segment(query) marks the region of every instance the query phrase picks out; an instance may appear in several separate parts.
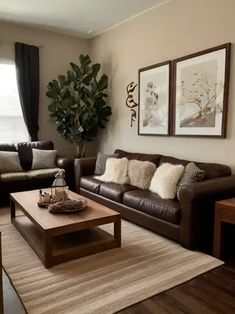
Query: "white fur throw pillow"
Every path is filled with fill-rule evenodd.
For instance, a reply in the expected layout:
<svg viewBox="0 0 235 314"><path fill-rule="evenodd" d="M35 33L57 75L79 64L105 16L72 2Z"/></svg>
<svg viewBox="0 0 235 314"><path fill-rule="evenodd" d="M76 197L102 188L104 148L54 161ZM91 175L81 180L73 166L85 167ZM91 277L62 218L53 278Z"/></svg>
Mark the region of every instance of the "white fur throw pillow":
<svg viewBox="0 0 235 314"><path fill-rule="evenodd" d="M175 165L167 163L163 164L157 168L151 181L150 187L150 191L151 191L158 194L161 198L166 199L174 199L176 195L176 190L177 184L183 174L184 170L184 166L182 165Z"/></svg>
<svg viewBox="0 0 235 314"><path fill-rule="evenodd" d="M120 158L122 159L114 158L108 158L106 162L106 166L104 174L100 176L95 176L95 178L101 181L106 182L111 182L121 184L127 184L129 183L128 172L128 159L126 158Z"/></svg>
<svg viewBox="0 0 235 314"><path fill-rule="evenodd" d="M151 162L148 161L130 160L128 166L128 175L130 180L130 184L137 187L141 189L149 189L150 183L156 169L156 165Z"/></svg>

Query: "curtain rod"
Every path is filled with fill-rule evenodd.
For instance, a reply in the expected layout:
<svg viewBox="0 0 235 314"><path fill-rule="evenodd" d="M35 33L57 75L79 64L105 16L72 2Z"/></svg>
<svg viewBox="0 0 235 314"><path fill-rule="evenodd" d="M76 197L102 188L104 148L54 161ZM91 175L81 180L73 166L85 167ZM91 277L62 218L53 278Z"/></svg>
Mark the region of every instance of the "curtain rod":
<svg viewBox="0 0 235 314"><path fill-rule="evenodd" d="M0 44L4 44L15 45L16 42L10 41L4 41L0 40ZM28 45L32 45L38 47L38 48L42 48L45 46L41 45L36 45L27 43Z"/></svg>

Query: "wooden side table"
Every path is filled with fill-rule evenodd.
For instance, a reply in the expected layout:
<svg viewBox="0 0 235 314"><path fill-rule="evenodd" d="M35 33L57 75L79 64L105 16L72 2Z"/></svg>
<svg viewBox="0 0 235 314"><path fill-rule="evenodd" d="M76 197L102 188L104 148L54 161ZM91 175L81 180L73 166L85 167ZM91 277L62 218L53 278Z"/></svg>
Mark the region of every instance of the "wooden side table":
<svg viewBox="0 0 235 314"><path fill-rule="evenodd" d="M224 222L232 224L235 224L235 197L230 199L219 201L217 201L215 205L215 212L214 233L214 238L213 253L214 257L219 258L221 257L221 253L223 249L222 237L223 237L221 224Z"/></svg>

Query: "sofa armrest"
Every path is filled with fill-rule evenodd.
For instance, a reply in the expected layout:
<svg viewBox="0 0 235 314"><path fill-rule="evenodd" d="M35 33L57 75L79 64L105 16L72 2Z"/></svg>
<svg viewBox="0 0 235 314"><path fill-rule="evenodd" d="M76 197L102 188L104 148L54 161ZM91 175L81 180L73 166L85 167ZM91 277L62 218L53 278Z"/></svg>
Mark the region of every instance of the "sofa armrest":
<svg viewBox="0 0 235 314"><path fill-rule="evenodd" d="M56 166L65 170L65 180L68 185L70 189L74 191L74 159L72 158L62 157L58 156L56 160Z"/></svg>
<svg viewBox="0 0 235 314"><path fill-rule="evenodd" d="M223 177L190 184L182 187L179 193L179 197L181 209L181 221L179 231L180 242L185 247L189 249L199 249L208 253L212 252L213 237L214 229L214 218L215 202L219 200L230 198L235 196L235 175L231 176Z"/></svg>
<svg viewBox="0 0 235 314"><path fill-rule="evenodd" d="M80 181L81 177L91 175L93 174L95 170L96 158L97 157L91 157L87 158L75 159L74 164L75 182L75 191L78 193L80 193Z"/></svg>

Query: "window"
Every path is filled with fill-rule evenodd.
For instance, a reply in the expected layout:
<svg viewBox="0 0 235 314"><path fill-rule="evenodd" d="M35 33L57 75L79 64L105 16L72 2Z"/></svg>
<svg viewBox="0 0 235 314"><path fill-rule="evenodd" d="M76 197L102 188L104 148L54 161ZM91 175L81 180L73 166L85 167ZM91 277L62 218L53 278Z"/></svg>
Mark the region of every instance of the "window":
<svg viewBox="0 0 235 314"><path fill-rule="evenodd" d="M16 72L15 65L11 63L4 63L0 61L0 143L15 143L23 141L28 141L29 138L26 126L24 122L17 88L16 76Z"/></svg>

